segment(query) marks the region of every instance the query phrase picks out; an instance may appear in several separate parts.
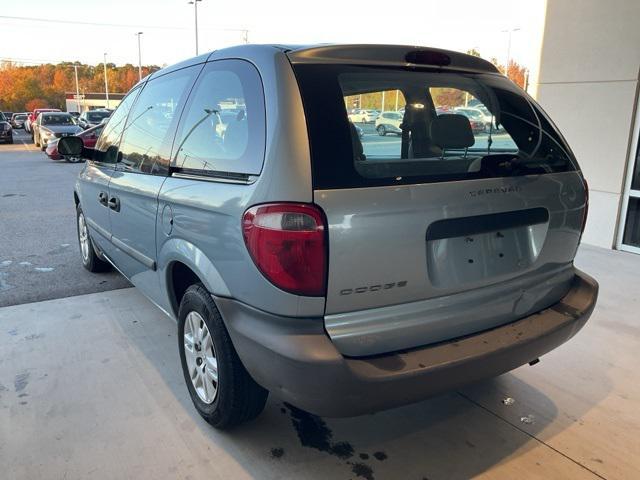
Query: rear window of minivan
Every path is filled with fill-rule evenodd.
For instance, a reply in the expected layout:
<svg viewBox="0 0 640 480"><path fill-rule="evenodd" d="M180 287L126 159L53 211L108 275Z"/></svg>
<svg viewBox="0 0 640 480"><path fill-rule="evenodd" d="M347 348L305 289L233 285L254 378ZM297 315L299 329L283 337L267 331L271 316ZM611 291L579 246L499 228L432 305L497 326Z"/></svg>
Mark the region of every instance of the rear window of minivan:
<svg viewBox="0 0 640 480"><path fill-rule="evenodd" d="M570 149L539 107L515 85L500 75L485 73L466 73L437 70L369 66L294 64L306 115L312 157L314 189L351 188L463 180L574 171L577 167ZM360 122L361 118L347 114L359 110L377 110L382 113L377 122ZM388 118L385 112L401 118L400 131L386 129L382 118Z"/></svg>

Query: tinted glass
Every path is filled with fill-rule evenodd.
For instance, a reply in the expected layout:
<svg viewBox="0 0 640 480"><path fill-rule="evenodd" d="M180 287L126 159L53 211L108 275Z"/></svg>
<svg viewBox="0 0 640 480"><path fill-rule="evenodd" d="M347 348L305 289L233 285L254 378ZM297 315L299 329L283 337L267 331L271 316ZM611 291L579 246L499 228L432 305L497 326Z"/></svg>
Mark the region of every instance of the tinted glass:
<svg viewBox="0 0 640 480"><path fill-rule="evenodd" d="M113 163L117 162L117 149L128 114L140 90L139 86L130 91L117 108L110 118L98 140L95 147L94 158L97 161Z"/></svg>
<svg viewBox="0 0 640 480"><path fill-rule="evenodd" d="M121 168L126 171L156 174L165 174L168 169L171 148L175 126L183 107L191 83L201 66L192 66L151 80L145 85L128 117L122 141L120 145L121 159Z"/></svg>
<svg viewBox="0 0 640 480"><path fill-rule="evenodd" d="M472 179L561 172L577 169L571 152L538 108L512 83L499 75L338 65L294 64L302 95L312 150L314 188L345 188ZM362 103L385 111L396 109L389 107L389 92L400 91L404 100L398 103L397 113L402 116L402 122L396 126L386 124L383 131L372 124L360 124L364 132L361 138L349 123L355 116L347 116L346 106L356 98L362 98ZM480 111L472 110L469 106L489 112L489 118L485 118ZM375 122L380 127L380 117Z"/></svg>
<svg viewBox="0 0 640 480"><path fill-rule="evenodd" d="M640 248L640 198L629 197L629 201L623 239L623 243Z"/></svg>
<svg viewBox="0 0 640 480"><path fill-rule="evenodd" d="M640 190L640 142L638 142L638 147L637 147L633 177L632 175L631 189L636 190Z"/></svg>
<svg viewBox="0 0 640 480"><path fill-rule="evenodd" d="M215 175L217 173L260 174L264 155L265 133L265 116L263 90L258 72L250 63L239 60L224 60L207 63L194 88L182 118L173 149L173 165L179 169Z"/></svg>
<svg viewBox="0 0 640 480"><path fill-rule="evenodd" d="M87 120L88 120L92 122L99 122L104 118L108 117L110 114L110 112L88 112L86 115Z"/></svg>
<svg viewBox="0 0 640 480"><path fill-rule="evenodd" d="M42 113L41 125L74 125L75 123L71 115L58 115L46 114Z"/></svg>
<svg viewBox="0 0 640 480"><path fill-rule="evenodd" d="M5 116L3 112L0 112L0 121L6 121L6 120Z"/></svg>

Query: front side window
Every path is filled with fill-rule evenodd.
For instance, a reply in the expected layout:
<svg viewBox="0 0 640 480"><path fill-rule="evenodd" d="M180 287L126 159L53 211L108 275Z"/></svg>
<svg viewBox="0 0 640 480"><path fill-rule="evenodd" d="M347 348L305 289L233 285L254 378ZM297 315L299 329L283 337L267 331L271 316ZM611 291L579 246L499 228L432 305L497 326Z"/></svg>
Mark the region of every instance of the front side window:
<svg viewBox="0 0 640 480"><path fill-rule="evenodd" d="M119 105L105 126L96 144L94 154L94 159L101 162L114 163L117 161L117 149L126 120L130 110L140 90L139 86L130 91Z"/></svg>
<svg viewBox="0 0 640 480"><path fill-rule="evenodd" d="M303 99L312 150L314 188L350 188L552 173L575 170L576 166L569 148L539 108L508 80L498 75L409 69L337 65L295 64L295 69ZM370 115L348 114L348 109L355 106L364 107Z"/></svg>
<svg viewBox="0 0 640 480"><path fill-rule="evenodd" d="M264 156L265 134L265 110L262 84L257 70L249 62L238 60L221 60L207 64L201 74L193 90L179 126L174 145L172 166L180 171L214 175L231 173L236 174L256 175L260 173Z"/></svg>
<svg viewBox="0 0 640 480"><path fill-rule="evenodd" d="M182 69L151 80L145 85L128 117L120 146L121 157L120 164L123 171L153 174L167 174L172 141L176 123L182 110L191 83L200 65L191 67Z"/></svg>

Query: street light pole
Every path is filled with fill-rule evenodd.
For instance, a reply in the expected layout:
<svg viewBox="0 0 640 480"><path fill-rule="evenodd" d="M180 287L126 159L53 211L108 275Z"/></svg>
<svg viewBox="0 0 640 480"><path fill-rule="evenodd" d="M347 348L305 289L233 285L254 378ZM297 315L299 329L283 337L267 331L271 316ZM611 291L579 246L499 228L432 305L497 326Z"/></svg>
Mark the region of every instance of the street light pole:
<svg viewBox="0 0 640 480"><path fill-rule="evenodd" d="M138 60L139 66L138 64L139 78L139 82L142 78L141 57L141 35L145 32L137 32L135 35L137 36L138 44Z"/></svg>
<svg viewBox="0 0 640 480"><path fill-rule="evenodd" d="M507 60L505 68L506 70L505 74L508 74L508 70L511 59L511 49L512 33L520 30L520 27L510 29L502 30L502 33L508 33L508 41L507 56Z"/></svg>
<svg viewBox="0 0 640 480"><path fill-rule="evenodd" d="M105 88L106 104L106 108L109 109L110 108L109 97L108 85L107 72L107 68L106 64L107 60L107 54L106 52L103 54L104 58L104 65L103 63L104 69L104 76Z"/></svg>
<svg viewBox="0 0 640 480"><path fill-rule="evenodd" d="M83 113L81 112L80 101L79 87L78 76L78 66L74 65L75 82L76 90L76 104L78 113Z"/></svg>
<svg viewBox="0 0 640 480"><path fill-rule="evenodd" d="M201 0L193 0L188 2L189 4L193 4L194 6L195 28L195 49L196 55L197 57L199 51L198 46L198 25L197 6L198 2L203 1Z"/></svg>

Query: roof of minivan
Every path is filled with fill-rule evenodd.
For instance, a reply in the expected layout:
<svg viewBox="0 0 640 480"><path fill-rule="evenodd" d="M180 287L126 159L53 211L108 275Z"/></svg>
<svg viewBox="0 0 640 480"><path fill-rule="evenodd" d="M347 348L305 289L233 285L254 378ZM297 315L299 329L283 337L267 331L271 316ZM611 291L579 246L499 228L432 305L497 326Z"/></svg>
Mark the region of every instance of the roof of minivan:
<svg viewBox="0 0 640 480"><path fill-rule="evenodd" d="M138 82L143 83L152 78L186 67L204 62L213 57L220 58L227 52L230 58L237 58L245 53L248 58L260 52L278 50L286 54L292 63L331 63L359 65L402 66L421 66L491 73L499 73L498 69L491 63L481 58L454 51L418 46L398 45L342 44L289 45L279 44L251 44L235 46L213 51L190 58L157 71Z"/></svg>

